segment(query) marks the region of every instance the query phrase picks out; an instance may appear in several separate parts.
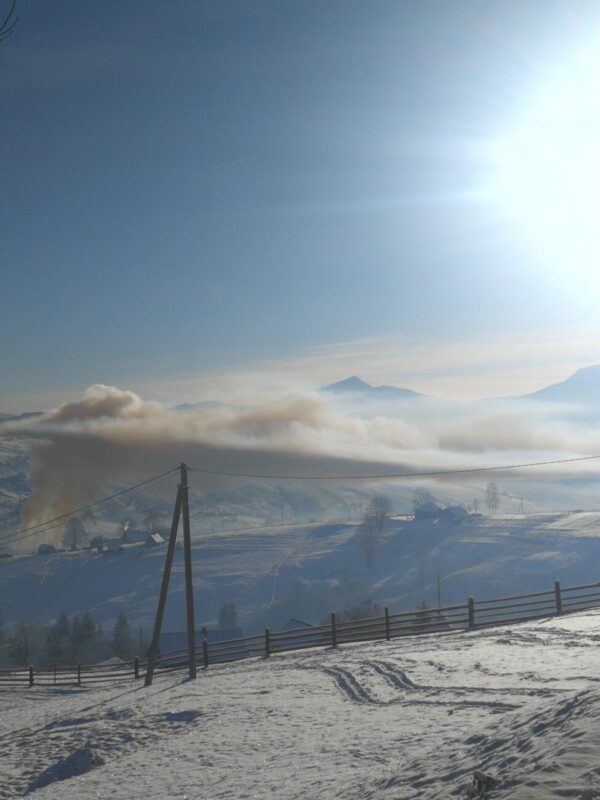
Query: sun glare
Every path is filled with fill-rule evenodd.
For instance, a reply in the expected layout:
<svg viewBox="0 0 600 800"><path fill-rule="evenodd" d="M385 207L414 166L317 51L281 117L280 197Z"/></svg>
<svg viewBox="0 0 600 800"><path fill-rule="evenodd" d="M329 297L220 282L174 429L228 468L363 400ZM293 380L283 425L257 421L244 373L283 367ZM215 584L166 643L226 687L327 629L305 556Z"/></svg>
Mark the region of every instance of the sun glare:
<svg viewBox="0 0 600 800"><path fill-rule="evenodd" d="M600 247L600 60L588 51L578 59L555 70L547 79L545 86L534 94L517 123L495 148L495 167L496 177L494 193L506 211L539 252L548 268L560 275L600 279L597 262Z"/></svg>

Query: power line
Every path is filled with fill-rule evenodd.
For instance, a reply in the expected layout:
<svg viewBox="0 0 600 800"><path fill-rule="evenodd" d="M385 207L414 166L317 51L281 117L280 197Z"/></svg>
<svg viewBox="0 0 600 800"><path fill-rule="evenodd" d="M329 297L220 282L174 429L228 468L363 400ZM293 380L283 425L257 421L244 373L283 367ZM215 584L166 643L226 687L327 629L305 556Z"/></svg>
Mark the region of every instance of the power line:
<svg viewBox="0 0 600 800"><path fill-rule="evenodd" d="M435 477L458 474L472 474L476 473L529 468L534 467L587 461L600 459L600 455L589 456L505 465L444 470L434 470L423 472L377 474L363 475L311 475L267 474L247 473L213 470L205 468L189 467L190 471L224 477L233 477L275 480L320 480L333 481L352 480L417 479L425 477ZM71 510L63 514L32 526L18 530L12 534L0 538L0 544L9 543L19 539L24 539L60 526L63 520L128 493L178 471L180 467L176 467L95 501Z"/></svg>
<svg viewBox="0 0 600 800"><path fill-rule="evenodd" d="M32 526L21 529L8 536L0 538L0 543L11 542L18 538L24 539L60 526L65 519L69 517L114 499L151 483L173 473L178 471L180 467L176 467L160 474L95 501L71 510L63 514Z"/></svg>
<svg viewBox="0 0 600 800"><path fill-rule="evenodd" d="M276 480L326 480L330 481L353 480L363 481L368 480L394 479L431 477L458 474L473 473L520 469L541 466L578 462L600 459L600 454L590 456L569 458L516 464L429 471L425 472L358 475L310 475L264 474L233 472L214 470L203 468L190 467L191 471L219 476L230 477L252 478Z"/></svg>

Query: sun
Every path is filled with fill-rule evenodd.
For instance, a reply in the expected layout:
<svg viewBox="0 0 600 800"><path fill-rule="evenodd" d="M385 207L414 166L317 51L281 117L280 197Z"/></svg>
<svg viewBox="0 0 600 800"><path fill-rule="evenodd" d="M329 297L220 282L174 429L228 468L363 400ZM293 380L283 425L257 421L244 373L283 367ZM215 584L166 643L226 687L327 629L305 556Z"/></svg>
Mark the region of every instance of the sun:
<svg viewBox="0 0 600 800"><path fill-rule="evenodd" d="M562 274L594 276L600 283L600 60L594 52L587 50L576 59L555 69L547 76L542 87L533 92L518 116L518 120L494 145L494 180L493 193L509 216L540 254L547 266Z"/></svg>

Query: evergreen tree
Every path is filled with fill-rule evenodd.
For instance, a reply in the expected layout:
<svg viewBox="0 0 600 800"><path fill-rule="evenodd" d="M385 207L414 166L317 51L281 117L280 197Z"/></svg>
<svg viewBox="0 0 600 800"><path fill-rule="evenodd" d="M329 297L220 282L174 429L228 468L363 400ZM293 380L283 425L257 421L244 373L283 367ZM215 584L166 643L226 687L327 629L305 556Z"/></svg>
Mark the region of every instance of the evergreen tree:
<svg viewBox="0 0 600 800"><path fill-rule="evenodd" d="M132 658L133 654L133 645L130 626L124 613L120 612L119 616L113 630L112 644L115 655L124 660L128 660Z"/></svg>
<svg viewBox="0 0 600 800"><path fill-rule="evenodd" d="M14 660L19 666L28 666L38 659L40 647L40 639L41 629L37 626L31 623L20 620L12 629L8 637L7 646L7 652L10 658Z"/></svg>
<svg viewBox="0 0 600 800"><path fill-rule="evenodd" d="M96 625L92 616L89 612L85 612L82 617L79 627L78 646L78 656L77 661L81 663L95 663L110 657L111 653L111 644L107 640L100 625Z"/></svg>
<svg viewBox="0 0 600 800"><path fill-rule="evenodd" d="M79 656L81 645L81 621L79 616L77 613L73 619L71 629L69 653L69 663L77 663L79 660Z"/></svg>
<svg viewBox="0 0 600 800"><path fill-rule="evenodd" d="M84 645L94 639L97 629L92 616L89 612L85 612L81 620L80 633L81 644Z"/></svg>
<svg viewBox="0 0 600 800"><path fill-rule="evenodd" d="M237 627L237 610L235 604L231 602L224 602L218 613L217 621L220 628L233 628Z"/></svg>
<svg viewBox="0 0 600 800"><path fill-rule="evenodd" d="M50 629L47 633L45 647L46 655L45 659L49 665L56 665L66 664L69 660L71 647L70 646L71 631L68 617L65 611L62 611L56 623Z"/></svg>

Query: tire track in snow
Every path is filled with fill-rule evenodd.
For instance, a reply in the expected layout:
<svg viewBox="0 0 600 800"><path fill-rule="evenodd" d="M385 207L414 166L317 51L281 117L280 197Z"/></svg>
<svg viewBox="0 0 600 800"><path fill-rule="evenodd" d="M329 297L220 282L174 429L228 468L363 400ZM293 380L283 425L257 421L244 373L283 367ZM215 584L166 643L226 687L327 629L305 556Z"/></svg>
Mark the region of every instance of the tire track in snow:
<svg viewBox="0 0 600 800"><path fill-rule="evenodd" d="M388 662L378 661L368 661L364 664L380 675L394 688L403 691L413 691L419 688L406 674L405 672L395 665Z"/></svg>
<svg viewBox="0 0 600 800"><path fill-rule="evenodd" d="M324 672L332 676L337 686L344 695L351 700L358 703L363 703L381 705L380 701L375 700L366 688L362 686L355 676L348 670L336 667L325 667Z"/></svg>
<svg viewBox="0 0 600 800"><path fill-rule="evenodd" d="M413 706L424 705L451 707L455 709L466 708L482 708L499 711L508 711L520 709L522 704L506 702L499 700L469 699L465 698L455 699L437 699L418 698L413 695L407 698L406 693L422 692L428 694L452 693L456 687L442 687L418 686L397 666L388 662L368 661L361 663L384 680L401 694L397 697L387 700L378 699L358 679L350 670L339 667L325 667L322 671L334 678L335 684L345 697L356 703L380 706L388 706L400 703ZM462 691L469 691L468 687L458 687ZM477 692L479 687L473 687L473 691Z"/></svg>

